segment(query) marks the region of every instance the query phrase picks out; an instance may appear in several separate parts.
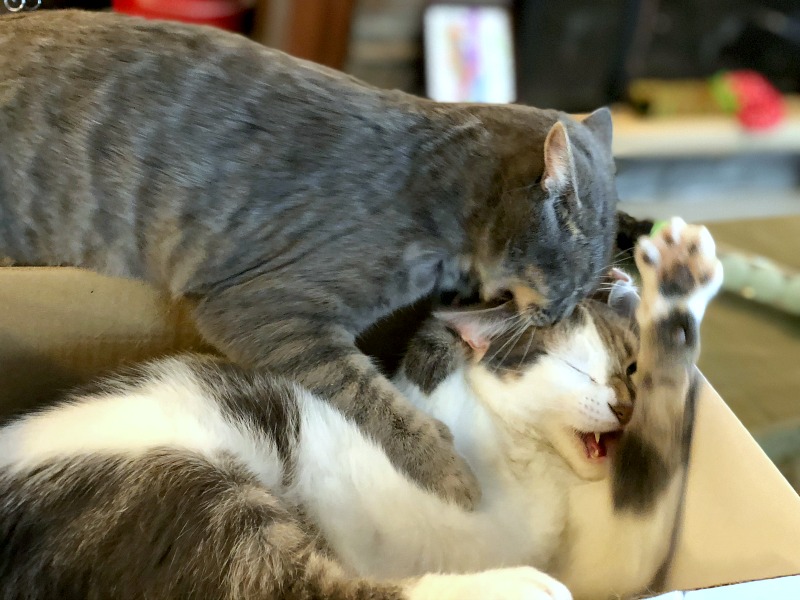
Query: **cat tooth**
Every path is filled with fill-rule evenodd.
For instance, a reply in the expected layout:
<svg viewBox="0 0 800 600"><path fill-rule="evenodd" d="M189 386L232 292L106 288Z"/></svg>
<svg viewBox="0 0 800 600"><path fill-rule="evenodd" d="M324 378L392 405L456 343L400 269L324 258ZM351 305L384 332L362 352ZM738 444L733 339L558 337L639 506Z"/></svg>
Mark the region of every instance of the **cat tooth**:
<svg viewBox="0 0 800 600"><path fill-rule="evenodd" d="M600 442L601 435L599 432L595 432L594 434L596 442L599 444Z"/></svg>

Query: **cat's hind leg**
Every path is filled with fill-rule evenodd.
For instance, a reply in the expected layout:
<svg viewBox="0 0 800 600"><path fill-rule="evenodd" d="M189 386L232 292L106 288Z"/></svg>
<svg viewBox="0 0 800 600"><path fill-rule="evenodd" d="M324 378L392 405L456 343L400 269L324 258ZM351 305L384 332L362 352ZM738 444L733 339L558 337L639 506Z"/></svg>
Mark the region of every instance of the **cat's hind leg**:
<svg viewBox="0 0 800 600"><path fill-rule="evenodd" d="M0 599L105 598L111 600L164 599L271 600L432 600L434 596L423 593L433 584L418 585L416 581L379 581L350 576L320 542L320 536L298 509L258 483L255 477L234 460L219 459L213 462L193 453L167 448L150 451L138 457L92 455L53 459L22 470L0 469L0 540Z"/></svg>

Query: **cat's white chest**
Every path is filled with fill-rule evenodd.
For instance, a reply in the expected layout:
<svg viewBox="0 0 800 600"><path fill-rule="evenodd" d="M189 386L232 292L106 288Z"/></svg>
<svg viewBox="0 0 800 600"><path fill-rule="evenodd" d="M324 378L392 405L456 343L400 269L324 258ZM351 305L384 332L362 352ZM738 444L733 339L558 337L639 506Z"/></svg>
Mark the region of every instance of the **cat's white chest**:
<svg viewBox="0 0 800 600"><path fill-rule="evenodd" d="M516 456L506 454L493 461L495 468L494 473L484 472L479 474L479 479L484 482L484 510L493 515L498 528L505 530L504 537L517 546L511 553L508 548L503 554L519 560L519 564L531 564L543 567L549 567L554 557L561 554L566 543L568 513L567 488L561 481L563 475L559 466L549 464L546 456Z"/></svg>
<svg viewBox="0 0 800 600"><path fill-rule="evenodd" d="M479 403L468 401L472 393L461 372L453 374L438 387L434 398L428 398L407 381L397 381L409 398L419 406L451 426L458 452L467 459L481 484L483 496L479 511L491 525L496 546L491 554L504 560L503 564L531 564L545 566L562 550L565 541L568 513L567 491L572 476L568 474L562 461L530 439L523 442L508 437L506 428L498 425L496 418ZM484 567L497 566L495 562Z"/></svg>

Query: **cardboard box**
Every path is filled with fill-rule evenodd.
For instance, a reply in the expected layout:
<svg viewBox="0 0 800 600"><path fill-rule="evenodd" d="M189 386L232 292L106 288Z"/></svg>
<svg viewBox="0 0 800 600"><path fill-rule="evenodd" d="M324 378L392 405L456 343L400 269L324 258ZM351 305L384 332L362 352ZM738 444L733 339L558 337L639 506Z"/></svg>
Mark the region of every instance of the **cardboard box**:
<svg viewBox="0 0 800 600"><path fill-rule="evenodd" d="M0 273L0 422L16 411L48 400L56 389L65 388L124 361L139 360L179 350L208 350L192 327L186 307L172 304L151 288L138 282L108 278L84 271L65 268L1 268ZM699 401L683 525L669 582L670 589L685 590L800 574L800 499L719 396L707 383ZM800 576L665 596L669 599L707 600L749 598L800 598Z"/></svg>

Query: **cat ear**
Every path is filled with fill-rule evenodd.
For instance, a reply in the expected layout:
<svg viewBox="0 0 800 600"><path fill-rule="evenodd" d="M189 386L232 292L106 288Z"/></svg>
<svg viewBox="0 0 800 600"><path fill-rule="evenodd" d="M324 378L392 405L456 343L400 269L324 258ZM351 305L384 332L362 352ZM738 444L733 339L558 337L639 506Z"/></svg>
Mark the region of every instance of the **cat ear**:
<svg viewBox="0 0 800 600"><path fill-rule="evenodd" d="M596 110L581 122L594 134L596 138L600 140L606 148L610 151L612 145L613 133L613 124L610 109L603 107Z"/></svg>
<svg viewBox="0 0 800 600"><path fill-rule="evenodd" d="M492 339L504 333L517 321L514 319L515 313L509 302L496 308L488 309L458 310L444 310L435 312L434 316L444 322L458 334L464 342L468 344L473 351L473 358L476 362L481 360L486 353L491 343Z"/></svg>
<svg viewBox="0 0 800 600"><path fill-rule="evenodd" d="M544 144L544 169L541 181L542 188L551 194L560 193L571 187L574 189L574 180L575 170L569 138L565 126L560 122L556 122L549 131Z"/></svg>
<svg viewBox="0 0 800 600"><path fill-rule="evenodd" d="M611 288L608 298L608 304L615 312L624 317L631 319L635 319L635 313L640 301L636 288L631 277L619 269L612 269L611 274L615 281Z"/></svg>

